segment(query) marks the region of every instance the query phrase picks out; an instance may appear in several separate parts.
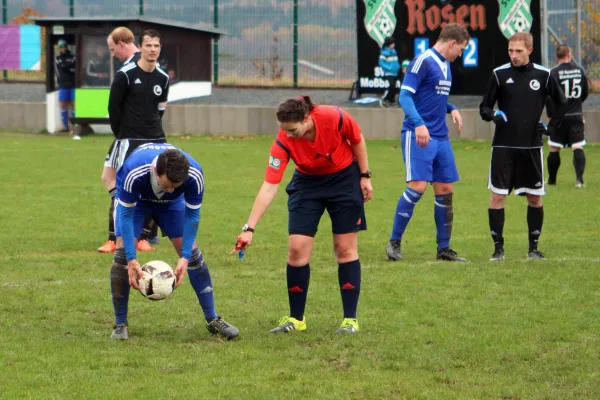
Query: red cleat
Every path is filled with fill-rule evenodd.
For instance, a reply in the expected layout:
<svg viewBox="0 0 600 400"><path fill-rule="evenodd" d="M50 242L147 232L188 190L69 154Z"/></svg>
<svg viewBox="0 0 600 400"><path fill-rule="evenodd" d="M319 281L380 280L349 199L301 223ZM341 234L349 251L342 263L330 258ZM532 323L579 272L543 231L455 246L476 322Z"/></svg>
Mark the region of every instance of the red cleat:
<svg viewBox="0 0 600 400"><path fill-rule="evenodd" d="M115 241L109 240L108 240L99 248L97 250L98 252L103 253L111 253L115 252L116 248L116 244Z"/></svg>
<svg viewBox="0 0 600 400"><path fill-rule="evenodd" d="M147 240L139 240L137 244L137 251L143 252L147 252L154 251L150 244Z"/></svg>

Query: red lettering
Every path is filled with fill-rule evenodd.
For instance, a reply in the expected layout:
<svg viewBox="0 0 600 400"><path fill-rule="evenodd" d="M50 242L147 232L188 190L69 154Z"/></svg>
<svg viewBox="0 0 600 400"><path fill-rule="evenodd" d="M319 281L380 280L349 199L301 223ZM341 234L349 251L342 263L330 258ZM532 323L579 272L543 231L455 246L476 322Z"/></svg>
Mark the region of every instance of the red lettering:
<svg viewBox="0 0 600 400"><path fill-rule="evenodd" d="M456 11L456 23L460 24L461 25L465 26L469 25L465 22L465 18L469 16L469 10L468 6L464 5L461 5Z"/></svg>
<svg viewBox="0 0 600 400"><path fill-rule="evenodd" d="M425 0L404 0L408 11L408 15L407 32L412 35L416 33L423 34L429 31L434 31L441 27L442 28L451 23L456 23L469 28L473 31L486 29L486 7L482 4L468 6L464 4L455 9L453 5L447 4L440 9L437 5L433 5L425 10Z"/></svg>
<svg viewBox="0 0 600 400"><path fill-rule="evenodd" d="M425 19L423 15L423 11L425 7L425 0L404 0L408 10L408 17L407 32L412 35L413 35L417 32L423 35L426 31L425 24Z"/></svg>
<svg viewBox="0 0 600 400"><path fill-rule="evenodd" d="M441 25L442 28L446 26L449 23L454 23L455 21L455 16L453 12L454 9L452 5L448 4L442 8L441 12L442 18L444 22Z"/></svg>
<svg viewBox="0 0 600 400"><path fill-rule="evenodd" d="M435 30L440 26L441 22L441 18L440 9L436 6L431 6L425 13L427 26L430 31L434 31Z"/></svg>
<svg viewBox="0 0 600 400"><path fill-rule="evenodd" d="M482 31L486 29L486 11L484 5L470 5L470 14L471 30L476 30L478 29Z"/></svg>

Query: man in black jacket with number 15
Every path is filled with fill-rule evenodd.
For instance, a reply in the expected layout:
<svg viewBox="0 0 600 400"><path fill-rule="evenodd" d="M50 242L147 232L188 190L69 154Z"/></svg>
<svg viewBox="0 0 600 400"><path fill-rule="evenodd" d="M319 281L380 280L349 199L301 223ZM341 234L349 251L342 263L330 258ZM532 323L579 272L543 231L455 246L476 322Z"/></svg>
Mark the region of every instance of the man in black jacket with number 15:
<svg viewBox="0 0 600 400"><path fill-rule="evenodd" d="M543 224L543 205L541 196L545 194L543 170L543 144L541 136L546 133L546 127L540 120L547 95L557 104L562 104L567 101L559 84L547 68L530 62L529 57L533 50L533 39L530 33L520 32L513 35L509 40L508 49L511 62L494 69L489 81L486 93L480 105L480 116L487 121L493 121L496 125L493 141L488 188L492 191L488 213L491 234L495 245L495 250L490 261L504 261L504 245L503 230L505 217L504 204L507 195L514 189L516 195L526 195L528 202L527 220L529 235L528 259L546 259L537 247ZM498 111L493 109L497 101Z"/></svg>

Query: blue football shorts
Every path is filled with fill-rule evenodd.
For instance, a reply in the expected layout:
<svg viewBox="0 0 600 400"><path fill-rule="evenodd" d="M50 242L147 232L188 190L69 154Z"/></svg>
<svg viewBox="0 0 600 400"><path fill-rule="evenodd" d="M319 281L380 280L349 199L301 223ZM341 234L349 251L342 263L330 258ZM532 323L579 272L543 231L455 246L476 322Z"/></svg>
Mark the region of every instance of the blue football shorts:
<svg viewBox="0 0 600 400"><path fill-rule="evenodd" d="M69 89L59 89L58 98L60 102L74 102L75 100L75 90L76 89L73 88Z"/></svg>
<svg viewBox="0 0 600 400"><path fill-rule="evenodd" d="M416 144L416 136L414 131L403 131L401 137L402 153L406 171L406 181L424 181L431 182L452 183L458 181L459 177L452 148L449 139L441 139L431 138L427 146L422 148Z"/></svg>
<svg viewBox="0 0 600 400"><path fill-rule="evenodd" d="M135 206L134 223L134 235L137 239L142 232L145 219L147 215L151 215L153 219L158 225L163 233L171 239L176 238L183 237L183 230L185 215L185 201L182 199L176 201L164 204L139 200ZM115 233L117 237L121 236L120 224L116 214L119 208L125 207L119 204L115 208Z"/></svg>

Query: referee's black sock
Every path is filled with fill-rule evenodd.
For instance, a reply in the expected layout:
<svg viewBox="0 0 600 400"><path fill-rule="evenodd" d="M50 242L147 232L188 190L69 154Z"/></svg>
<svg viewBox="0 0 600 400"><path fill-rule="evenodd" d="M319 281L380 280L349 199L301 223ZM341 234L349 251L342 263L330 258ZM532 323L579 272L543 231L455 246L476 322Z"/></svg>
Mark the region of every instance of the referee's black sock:
<svg viewBox="0 0 600 400"><path fill-rule="evenodd" d="M505 219L505 213L504 208L498 209L493 209L489 208L488 211L489 222L490 232L495 246L495 250L499 250L504 248L503 230Z"/></svg>
<svg viewBox="0 0 600 400"><path fill-rule="evenodd" d="M576 174L577 181L583 183L583 176L586 164L586 160L584 150L579 148L573 150L573 162Z"/></svg>
<svg viewBox="0 0 600 400"><path fill-rule="evenodd" d="M115 200L116 192L116 188L112 188L109 192L109 193L111 200L108 217L108 240L116 241L114 221Z"/></svg>
<svg viewBox="0 0 600 400"><path fill-rule="evenodd" d="M527 215L527 219L529 234L529 252L537 249L539 237L540 237L542 229L544 212L543 211L543 206L538 208L534 207L528 206Z"/></svg>
<svg viewBox="0 0 600 400"><path fill-rule="evenodd" d="M560 154L559 152L550 152L547 159L548 169L549 175L548 184L552 185L556 184L556 180L558 171L561 163Z"/></svg>
<svg viewBox="0 0 600 400"><path fill-rule="evenodd" d="M310 278L310 266L309 264L299 267L295 267L288 264L286 272L287 278L288 295L290 310L290 317L302 321L304 318L304 314Z"/></svg>
<svg viewBox="0 0 600 400"><path fill-rule="evenodd" d="M359 300L361 280L361 265L359 259L345 263L340 263L338 269L338 276L343 306L344 318L356 318L358 301Z"/></svg>

